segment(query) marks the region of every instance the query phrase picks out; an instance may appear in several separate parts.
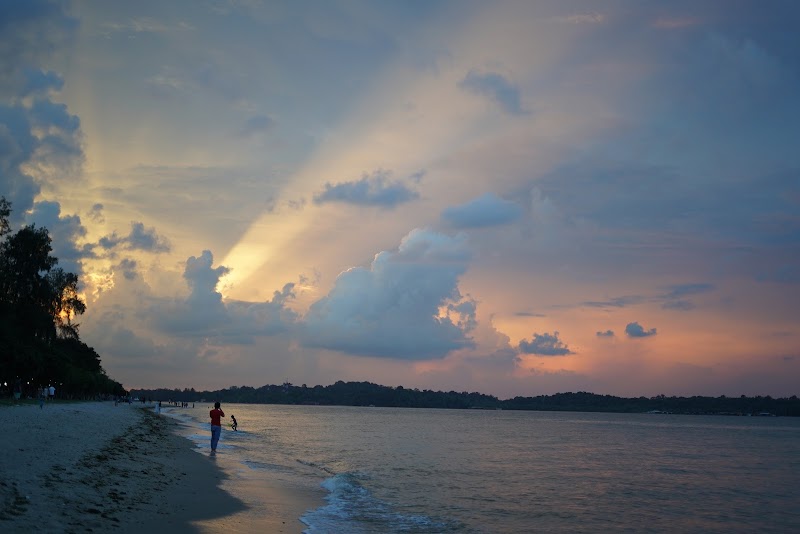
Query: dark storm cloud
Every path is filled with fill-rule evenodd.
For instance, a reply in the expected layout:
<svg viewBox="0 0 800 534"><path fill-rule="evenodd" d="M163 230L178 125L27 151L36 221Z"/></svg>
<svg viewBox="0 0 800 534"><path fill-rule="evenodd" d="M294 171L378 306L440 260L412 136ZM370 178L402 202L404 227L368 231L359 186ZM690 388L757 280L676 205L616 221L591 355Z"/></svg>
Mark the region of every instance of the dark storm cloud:
<svg viewBox="0 0 800 534"><path fill-rule="evenodd" d="M378 169L371 174L364 174L360 180L334 184L326 183L322 192L316 194L313 199L316 204L322 204L332 202L348 203L349 204L392 208L402 203L409 202L418 198L420 194L401 181L397 180L391 180L391 172ZM414 179L417 175L410 177Z"/></svg>
<svg viewBox="0 0 800 534"><path fill-rule="evenodd" d="M628 337L635 338L640 338L654 336L657 334L657 328L652 328L647 330L643 327L637 322L633 322L626 325L625 332Z"/></svg>
<svg viewBox="0 0 800 534"><path fill-rule="evenodd" d="M491 192L462 205L446 208L442 213L442 218L449 225L454 228L460 229L489 227L509 224L519 219L522 214L522 210L518 204L500 198Z"/></svg>
<svg viewBox="0 0 800 534"><path fill-rule="evenodd" d="M613 331L609 329L610 330L596 332L596 336L602 338L611 338L615 337L615 335Z"/></svg>
<svg viewBox="0 0 800 534"><path fill-rule="evenodd" d="M565 343L559 339L559 331L552 334L546 333L540 334L534 333L531 341L521 340L519 344L519 349L521 353L537 355L538 356L560 356L574 354Z"/></svg>
<svg viewBox="0 0 800 534"><path fill-rule="evenodd" d="M471 70L460 83L460 87L471 92L488 98L497 104L507 113L511 115L523 115L527 113L523 108L520 95L519 89L502 75L494 72L481 73Z"/></svg>

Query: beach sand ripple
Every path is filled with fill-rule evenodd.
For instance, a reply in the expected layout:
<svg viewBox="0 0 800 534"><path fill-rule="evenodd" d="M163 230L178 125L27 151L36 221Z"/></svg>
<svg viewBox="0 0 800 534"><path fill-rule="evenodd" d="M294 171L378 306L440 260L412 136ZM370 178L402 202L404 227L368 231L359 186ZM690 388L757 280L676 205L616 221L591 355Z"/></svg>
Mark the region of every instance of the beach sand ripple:
<svg viewBox="0 0 800 534"><path fill-rule="evenodd" d="M29 405L0 408L0 424L7 431L3 439L4 451L0 458L0 532L124 532L168 529L172 532L199 532L191 522L228 515L244 508L243 504L217 487L224 475L210 461L190 451L193 444L173 432L176 423L138 405L99 403L50 403L43 409Z"/></svg>

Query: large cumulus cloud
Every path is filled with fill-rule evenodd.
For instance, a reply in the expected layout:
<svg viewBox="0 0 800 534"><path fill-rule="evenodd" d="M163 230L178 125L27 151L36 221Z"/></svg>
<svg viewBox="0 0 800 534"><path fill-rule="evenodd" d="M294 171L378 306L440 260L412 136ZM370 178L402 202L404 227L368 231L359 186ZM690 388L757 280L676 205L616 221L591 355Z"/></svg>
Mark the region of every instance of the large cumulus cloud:
<svg viewBox="0 0 800 534"><path fill-rule="evenodd" d="M405 359L427 359L444 357L448 352L473 345L468 333L474 326L475 305L468 299L464 299L458 289L458 279L466 270L470 255L465 236L453 237L428 230L415 229L405 237L396 251L385 251L378 254L369 268L352 268L341 274L329 294L312 305L306 315L303 342L308 346L333 350L357 355Z"/></svg>
<svg viewBox="0 0 800 534"><path fill-rule="evenodd" d="M75 21L67 16L61 3L32 0L28 2L0 2L0 80L0 190L13 205L12 222L20 222L25 211L30 209L41 185L36 176L56 166L65 169L73 168L76 162L82 160L79 137L79 120L69 113L64 105L50 101L50 94L61 89L63 81L57 73L41 69L40 65L51 57L53 50L69 39L75 29Z"/></svg>
<svg viewBox="0 0 800 534"><path fill-rule="evenodd" d="M192 256L186 260L183 275L190 292L186 297L164 298L153 297L149 306L148 316L152 327L165 334L178 337L204 339L216 345L231 344L251 344L256 337L275 335L293 329L298 318L297 314L285 305L294 298L293 283L286 284L281 291L275 291L271 300L260 302L246 302L234 300L224 300L217 288L220 278L230 271L226 266L213 266L214 260L212 252L206 249L199 257Z"/></svg>

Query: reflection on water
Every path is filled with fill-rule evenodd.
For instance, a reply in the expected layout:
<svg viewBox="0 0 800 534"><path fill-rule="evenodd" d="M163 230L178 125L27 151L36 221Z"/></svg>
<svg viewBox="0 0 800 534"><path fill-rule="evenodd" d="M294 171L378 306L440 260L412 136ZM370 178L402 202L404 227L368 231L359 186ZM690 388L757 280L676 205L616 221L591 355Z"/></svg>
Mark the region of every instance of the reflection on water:
<svg viewBox="0 0 800 534"><path fill-rule="evenodd" d="M800 421L788 418L739 418L704 416L487 411L235 405L240 432L225 432L219 450L238 467L230 469L233 476L250 477L256 472L293 487L326 488L327 504L303 516L310 532L587 532L610 531L657 532L800 531Z"/></svg>

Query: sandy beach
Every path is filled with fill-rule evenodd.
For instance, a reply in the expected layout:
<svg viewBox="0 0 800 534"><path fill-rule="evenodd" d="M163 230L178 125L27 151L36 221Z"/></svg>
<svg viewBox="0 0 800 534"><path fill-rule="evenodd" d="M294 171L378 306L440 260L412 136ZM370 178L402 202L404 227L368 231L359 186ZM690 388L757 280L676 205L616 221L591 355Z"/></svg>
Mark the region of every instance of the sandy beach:
<svg viewBox="0 0 800 534"><path fill-rule="evenodd" d="M40 409L37 405L25 404L18 406L0 405L0 424L5 431L0 459L0 532L199 532L248 531L249 526L240 519L247 508L245 503L221 489L225 476L217 461L194 451L192 442L179 434L179 425L175 420L138 405L118 404L109 402L63 403L55 401ZM306 505L281 492L278 486L266 490L273 513L259 530L273 532L301 532L303 525L297 520Z"/></svg>

